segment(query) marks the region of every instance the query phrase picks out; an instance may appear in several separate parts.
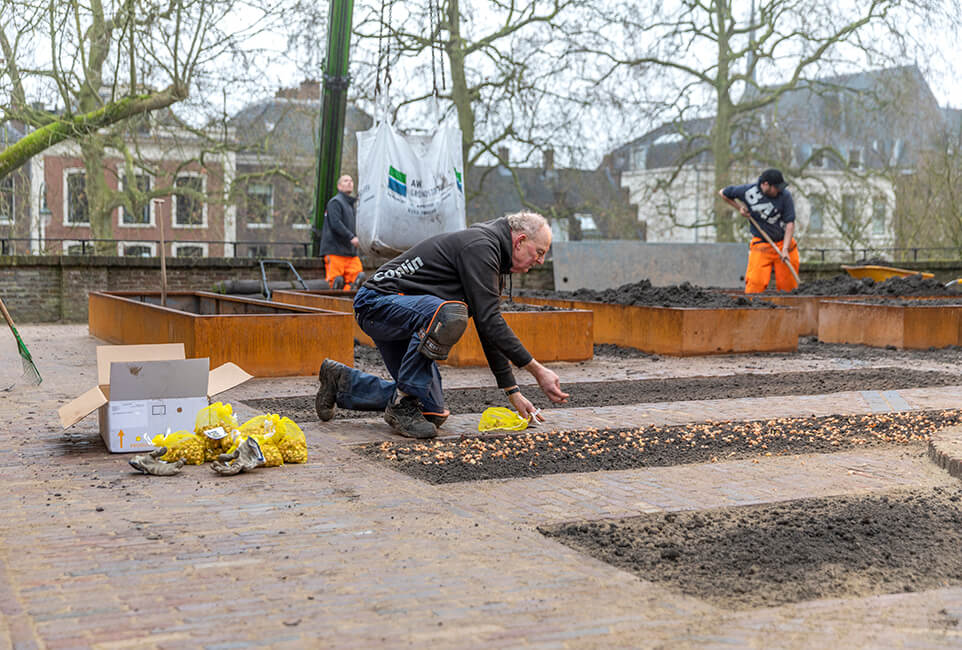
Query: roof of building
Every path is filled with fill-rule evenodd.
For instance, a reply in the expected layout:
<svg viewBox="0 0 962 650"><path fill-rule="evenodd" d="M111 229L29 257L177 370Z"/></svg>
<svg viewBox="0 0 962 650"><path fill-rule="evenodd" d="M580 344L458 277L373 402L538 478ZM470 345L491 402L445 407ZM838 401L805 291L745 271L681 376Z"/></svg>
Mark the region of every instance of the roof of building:
<svg viewBox="0 0 962 650"><path fill-rule="evenodd" d="M466 174L466 186L471 197L466 205L468 222L472 223L498 217L525 209L532 209L548 216L564 217L590 212L604 235L611 216L634 215L634 210L629 204L627 191L620 187L618 174L607 168L591 170L545 167L508 168L504 165L472 167Z"/></svg>
<svg viewBox="0 0 962 650"><path fill-rule="evenodd" d="M300 88L279 90L274 97L254 101L246 105L231 118L230 126L234 127L237 139L249 151L296 157L313 157L320 116L320 83L309 80L301 83ZM369 115L349 103L345 115L345 133L353 133L371 128L373 121Z"/></svg>
<svg viewBox="0 0 962 650"><path fill-rule="evenodd" d="M859 151L859 165L873 168L914 166L920 150L932 145L946 124L947 112L939 108L936 98L916 65L910 65L822 78L802 83L781 95L775 102L736 123L733 135L733 148L745 147L751 150L762 150L768 145L799 166L821 148L830 147L844 155ZM687 159L695 149L708 147L714 117L665 123L611 152L606 159L616 169L658 169L693 162ZM826 157L822 167L843 168L850 161ZM697 158L698 162L711 163L710 152L704 151ZM748 99L763 92L757 89L746 93ZM785 144L791 146L790 153L785 152ZM767 87L764 92L770 92L778 88Z"/></svg>

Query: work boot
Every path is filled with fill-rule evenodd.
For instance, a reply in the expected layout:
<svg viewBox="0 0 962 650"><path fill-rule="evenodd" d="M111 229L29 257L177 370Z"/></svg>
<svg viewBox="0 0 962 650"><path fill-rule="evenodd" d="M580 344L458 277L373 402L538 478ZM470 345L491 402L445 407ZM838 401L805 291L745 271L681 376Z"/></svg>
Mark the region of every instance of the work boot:
<svg viewBox="0 0 962 650"><path fill-rule="evenodd" d="M363 285L367 278L366 273L360 272L356 277L353 283L349 285L350 289L355 291L359 289Z"/></svg>
<svg viewBox="0 0 962 650"><path fill-rule="evenodd" d="M450 411L446 410L442 413L421 412L426 420L437 428L441 428L448 418L450 414Z"/></svg>
<svg viewBox="0 0 962 650"><path fill-rule="evenodd" d="M321 421L329 421L333 418L336 402L336 396L339 389L339 380L345 377L348 367L331 359L325 359L320 366L318 377L319 381L319 386L316 396L315 403L317 415Z"/></svg>
<svg viewBox="0 0 962 650"><path fill-rule="evenodd" d="M389 404L384 413L384 419L393 428L395 432L406 437L422 439L435 437L437 433L435 426L425 418L421 411L417 398L409 395L404 397L397 403Z"/></svg>
<svg viewBox="0 0 962 650"><path fill-rule="evenodd" d="M345 280L343 276L336 276L332 282L332 289L339 291L344 289L345 284Z"/></svg>

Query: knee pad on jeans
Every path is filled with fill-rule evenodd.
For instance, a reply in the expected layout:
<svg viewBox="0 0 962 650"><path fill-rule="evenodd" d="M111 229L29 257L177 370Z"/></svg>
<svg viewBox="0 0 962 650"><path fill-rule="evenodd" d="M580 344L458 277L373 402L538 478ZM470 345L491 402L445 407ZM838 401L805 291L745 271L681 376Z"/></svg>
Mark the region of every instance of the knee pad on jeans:
<svg viewBox="0 0 962 650"><path fill-rule="evenodd" d="M425 330L420 333L421 341L418 347L418 351L427 358L434 360L443 360L447 358L451 348L462 336L467 325L468 319L467 305L459 301L446 301L439 306Z"/></svg>

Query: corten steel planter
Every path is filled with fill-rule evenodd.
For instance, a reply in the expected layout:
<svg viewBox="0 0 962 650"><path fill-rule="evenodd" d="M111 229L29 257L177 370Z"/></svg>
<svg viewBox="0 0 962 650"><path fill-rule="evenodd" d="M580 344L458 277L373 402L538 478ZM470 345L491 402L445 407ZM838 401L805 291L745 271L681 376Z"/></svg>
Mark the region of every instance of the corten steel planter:
<svg viewBox="0 0 962 650"><path fill-rule="evenodd" d="M280 303L314 308L350 314L353 327L353 336L360 344L372 347L374 346L373 340L360 328L353 316L353 292L339 292L324 290L315 291L295 290L277 290L272 293L272 300Z"/></svg>
<svg viewBox="0 0 962 650"><path fill-rule="evenodd" d="M893 346L900 349L927 349L931 347L940 348L961 344L962 305L946 305L942 304L905 306L851 301L828 301L821 302L819 312L818 339L823 342L861 344L876 347Z"/></svg>
<svg viewBox="0 0 962 650"><path fill-rule="evenodd" d="M261 377L315 375L325 357L353 366L352 317L341 313L206 292L167 292L167 307L161 306L159 292L118 291L114 292L90 292L89 297L89 330L91 335L114 344L137 344L183 342L187 358L209 357L212 368L231 360L252 375Z"/></svg>
<svg viewBox="0 0 962 650"><path fill-rule="evenodd" d="M728 295L740 295L751 298L755 297L780 306L794 308L799 336L816 336L818 332L819 312L820 304L827 300L837 300L842 301L855 299L859 296L827 296L791 295L745 294L739 292Z"/></svg>
<svg viewBox="0 0 962 650"><path fill-rule="evenodd" d="M591 359L593 355L593 314L588 310L567 310L563 311L549 311L507 312L503 313L505 320L535 359L542 362L561 361L581 361ZM353 303L351 299L327 295L331 292L316 292L285 290L273 292L273 299L280 302L333 310L343 310L353 314ZM440 363L457 367L486 366L487 362L472 318L460 341L453 347L447 360ZM373 341L355 323L354 336L361 344L373 346Z"/></svg>
<svg viewBox="0 0 962 650"><path fill-rule="evenodd" d="M594 334L596 343L606 343L635 348L650 353L685 356L751 352L793 351L797 349L797 317L792 308L677 308L624 305L585 301L523 297L515 300L533 304L548 304L569 309L590 309L594 314Z"/></svg>

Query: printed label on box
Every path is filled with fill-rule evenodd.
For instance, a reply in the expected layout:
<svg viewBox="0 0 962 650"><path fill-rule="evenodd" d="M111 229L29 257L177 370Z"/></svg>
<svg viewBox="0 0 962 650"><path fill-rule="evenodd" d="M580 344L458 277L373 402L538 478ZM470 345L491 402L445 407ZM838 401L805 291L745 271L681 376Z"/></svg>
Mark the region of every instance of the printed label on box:
<svg viewBox="0 0 962 650"><path fill-rule="evenodd" d="M125 429L128 431L145 431L148 423L147 402L143 400L123 400L119 401L113 401L109 403L110 426L115 430L120 429Z"/></svg>

